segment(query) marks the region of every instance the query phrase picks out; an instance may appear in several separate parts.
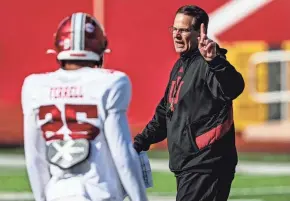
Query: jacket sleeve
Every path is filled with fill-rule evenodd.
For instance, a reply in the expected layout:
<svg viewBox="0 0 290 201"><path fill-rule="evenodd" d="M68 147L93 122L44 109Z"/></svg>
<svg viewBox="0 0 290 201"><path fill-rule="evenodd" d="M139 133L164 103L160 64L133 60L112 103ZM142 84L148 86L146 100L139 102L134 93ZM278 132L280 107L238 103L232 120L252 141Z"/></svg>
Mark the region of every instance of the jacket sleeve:
<svg viewBox="0 0 290 201"><path fill-rule="evenodd" d="M162 141L167 138L167 128L166 124L167 108L167 100L170 83L172 77L175 73L178 65L175 64L170 74L169 80L165 93L163 97L160 101L155 110L155 113L153 117L149 123L148 123L144 129L141 134L136 135L134 139L134 147L135 149L138 153L142 151L148 151L150 147L151 144L154 144Z"/></svg>
<svg viewBox="0 0 290 201"><path fill-rule="evenodd" d="M151 144L157 143L163 141L167 137L166 116L166 96L164 96L156 108L155 113L152 119L146 126L142 133L135 136L134 141L134 148L138 151L136 152L146 151L149 149Z"/></svg>
<svg viewBox="0 0 290 201"><path fill-rule="evenodd" d="M207 72L206 78L207 84L210 90L214 97L220 99L224 101L234 100L236 98L243 92L245 85L244 80L241 74L238 72L236 70L226 59L224 55L218 55L210 62L208 62L208 66L209 68Z"/></svg>

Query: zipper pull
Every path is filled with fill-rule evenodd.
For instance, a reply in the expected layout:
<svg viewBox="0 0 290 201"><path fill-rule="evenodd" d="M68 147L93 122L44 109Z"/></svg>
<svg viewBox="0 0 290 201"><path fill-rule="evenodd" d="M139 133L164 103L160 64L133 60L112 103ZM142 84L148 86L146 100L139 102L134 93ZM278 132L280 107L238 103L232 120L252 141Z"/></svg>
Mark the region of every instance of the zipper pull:
<svg viewBox="0 0 290 201"><path fill-rule="evenodd" d="M170 105L170 109L173 113L174 109L174 105L172 100L172 103Z"/></svg>

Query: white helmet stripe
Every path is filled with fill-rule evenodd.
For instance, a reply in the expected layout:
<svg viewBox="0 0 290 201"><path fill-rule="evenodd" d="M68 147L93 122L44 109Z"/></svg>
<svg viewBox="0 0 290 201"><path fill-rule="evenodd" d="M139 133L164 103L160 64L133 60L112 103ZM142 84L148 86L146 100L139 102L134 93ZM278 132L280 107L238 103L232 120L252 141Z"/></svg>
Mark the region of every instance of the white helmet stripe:
<svg viewBox="0 0 290 201"><path fill-rule="evenodd" d="M82 20L81 35L81 50L84 50L85 48L85 32L86 26L85 28L86 20L86 14L83 14L82 16Z"/></svg>
<svg viewBox="0 0 290 201"><path fill-rule="evenodd" d="M84 45L84 27L84 21L85 15L82 13L77 13L75 14L74 14L72 19L73 24L72 25L74 33L73 42L73 50L83 50L82 48Z"/></svg>
<svg viewBox="0 0 290 201"><path fill-rule="evenodd" d="M75 33L74 29L75 31L75 26L76 14L73 14L71 18L71 27L70 25L71 29L71 49L74 50L75 48L75 42L73 41L75 41L74 37L75 39Z"/></svg>

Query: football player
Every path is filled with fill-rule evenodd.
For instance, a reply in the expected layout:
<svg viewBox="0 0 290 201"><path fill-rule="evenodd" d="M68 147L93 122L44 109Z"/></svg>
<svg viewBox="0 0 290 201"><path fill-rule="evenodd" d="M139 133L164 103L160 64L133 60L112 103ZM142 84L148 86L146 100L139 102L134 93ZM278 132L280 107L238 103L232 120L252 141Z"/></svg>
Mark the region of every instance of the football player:
<svg viewBox="0 0 290 201"><path fill-rule="evenodd" d="M60 67L57 71L40 74L32 74L25 78L22 88L22 105L24 117L24 144L27 169L32 190L36 201L121 201L124 197L124 191L134 201L147 201L146 191L139 159L137 154L132 145L130 133L126 114L131 97L131 84L127 75L122 72L103 69L101 68L104 53L107 47L107 41L105 33L100 23L93 17L85 13L74 13L62 20L55 35L55 50Z"/></svg>

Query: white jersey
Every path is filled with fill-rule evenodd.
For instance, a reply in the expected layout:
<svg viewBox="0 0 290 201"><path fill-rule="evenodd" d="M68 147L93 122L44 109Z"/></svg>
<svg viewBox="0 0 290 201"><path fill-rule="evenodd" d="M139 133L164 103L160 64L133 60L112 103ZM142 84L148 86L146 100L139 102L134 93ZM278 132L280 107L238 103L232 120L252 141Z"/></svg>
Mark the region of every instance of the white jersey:
<svg viewBox="0 0 290 201"><path fill-rule="evenodd" d="M25 79L22 89L22 105L24 116L24 140L27 169L33 193L36 201L48 201L70 196L83 196L93 201L110 200L118 201L123 199L123 189L125 189L130 198L135 201L147 201L146 193L139 160L137 154L133 148L127 120L126 113L131 97L131 85L128 77L123 72L85 67L80 69L67 71L62 69L50 73L40 74L32 74ZM48 162L46 157L47 145L55 140L62 139L66 140L84 138L89 140L91 147L87 160L67 170L62 169Z"/></svg>

